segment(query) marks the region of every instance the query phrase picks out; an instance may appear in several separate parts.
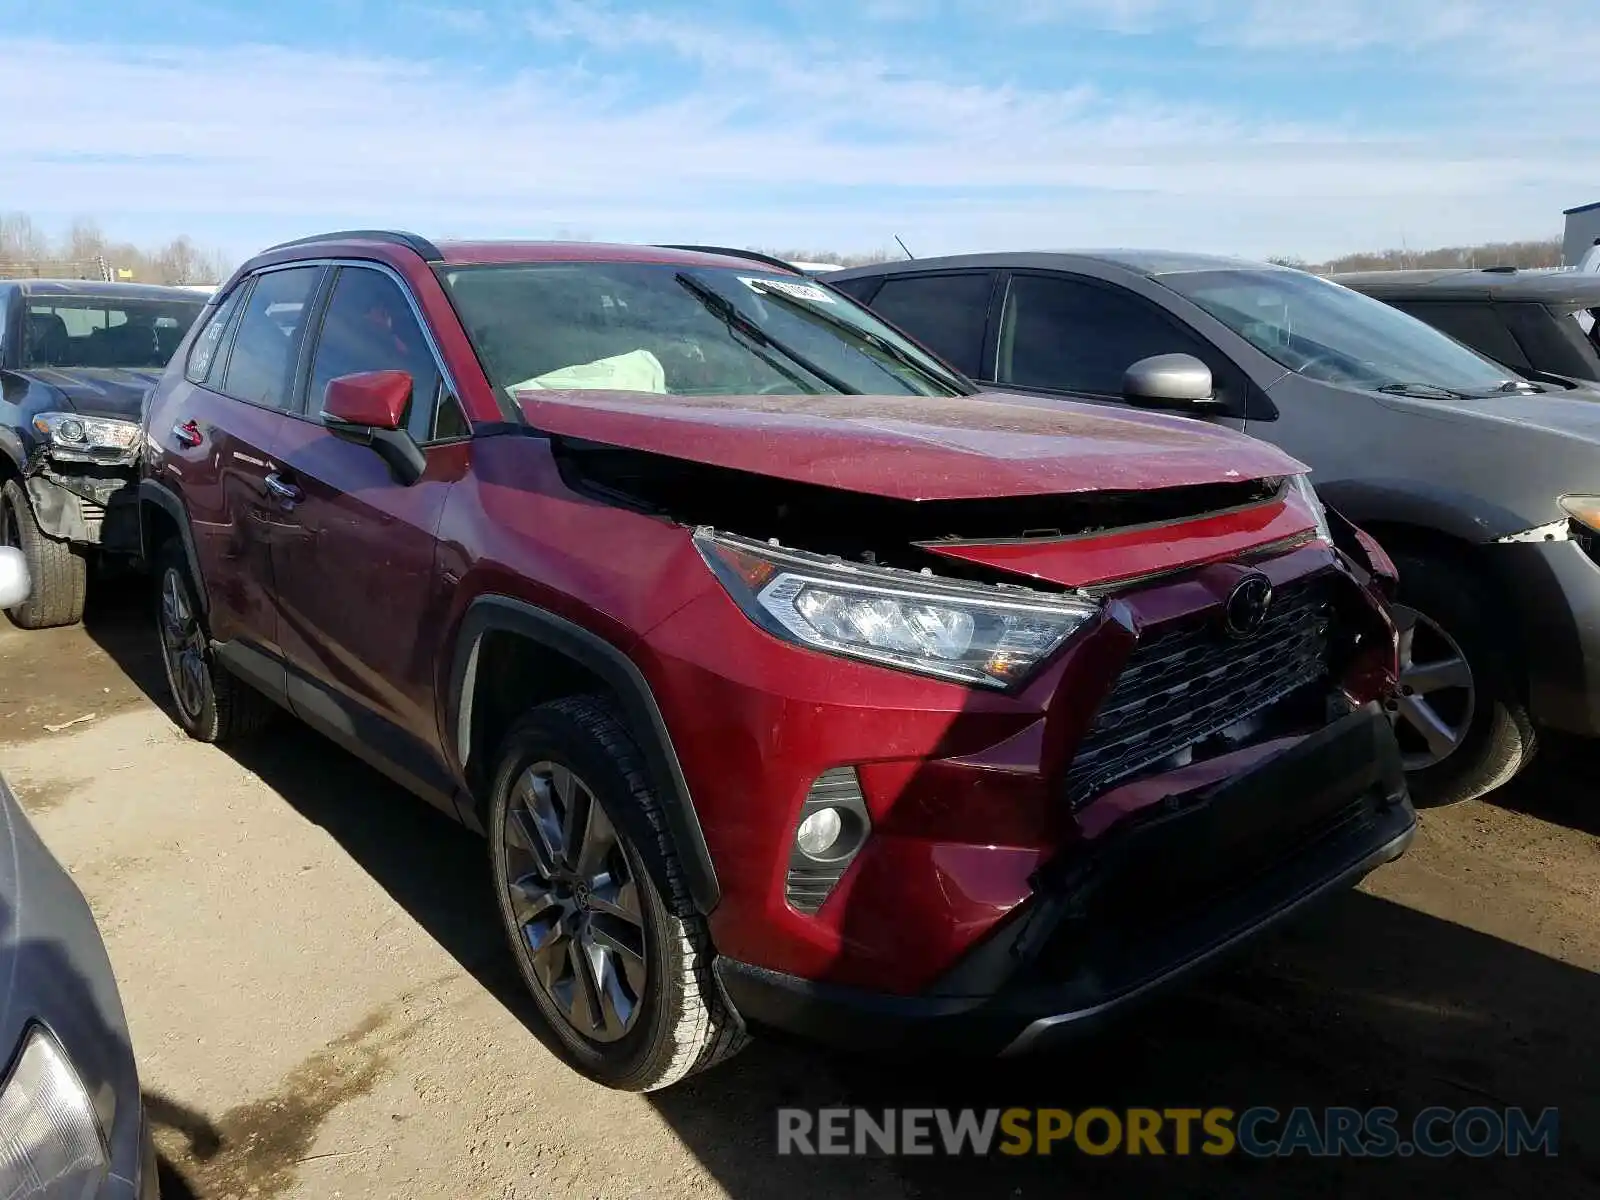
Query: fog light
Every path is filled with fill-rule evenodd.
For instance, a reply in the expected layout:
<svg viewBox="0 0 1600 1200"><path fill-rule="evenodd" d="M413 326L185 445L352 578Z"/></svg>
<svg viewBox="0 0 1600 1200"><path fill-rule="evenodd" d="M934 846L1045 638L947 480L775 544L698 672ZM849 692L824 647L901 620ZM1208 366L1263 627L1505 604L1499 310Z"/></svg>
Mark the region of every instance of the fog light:
<svg viewBox="0 0 1600 1200"><path fill-rule="evenodd" d="M822 858L837 841L843 829L843 820L837 808L821 808L807 816L800 824L797 831L797 844L802 852L813 858Z"/></svg>

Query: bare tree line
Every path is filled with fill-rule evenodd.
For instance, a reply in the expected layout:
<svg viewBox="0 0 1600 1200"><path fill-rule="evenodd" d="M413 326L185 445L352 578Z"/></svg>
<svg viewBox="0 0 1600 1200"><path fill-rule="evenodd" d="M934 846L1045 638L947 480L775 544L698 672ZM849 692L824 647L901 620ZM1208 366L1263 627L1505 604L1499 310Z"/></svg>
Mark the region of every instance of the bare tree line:
<svg viewBox="0 0 1600 1200"><path fill-rule="evenodd" d="M158 247L144 248L109 238L91 218L75 219L63 235L54 238L26 213L0 214L0 277L103 278L162 284L219 284L232 267L222 251L200 247L188 235L181 235Z"/></svg>
<svg viewBox="0 0 1600 1200"><path fill-rule="evenodd" d="M1350 271L1422 268L1481 268L1495 266L1534 268L1560 266L1562 261L1562 242L1560 237L1528 241L1496 242L1473 245L1444 247L1417 251L1404 248L1354 253L1316 264L1294 257L1274 257L1269 261L1322 274Z"/></svg>

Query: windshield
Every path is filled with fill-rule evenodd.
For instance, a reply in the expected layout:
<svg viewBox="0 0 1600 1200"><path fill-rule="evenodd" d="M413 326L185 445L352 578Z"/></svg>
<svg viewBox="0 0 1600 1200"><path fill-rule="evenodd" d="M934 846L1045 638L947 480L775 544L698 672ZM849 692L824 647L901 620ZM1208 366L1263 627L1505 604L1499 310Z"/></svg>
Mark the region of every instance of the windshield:
<svg viewBox="0 0 1600 1200"><path fill-rule="evenodd" d="M1498 390L1509 378L1507 370L1470 350L1426 324L1386 304L1316 276L1289 270L1223 270L1163 275L1158 281L1189 299L1282 365L1311 379L1372 389L1420 385L1459 393L1482 394Z"/></svg>
<svg viewBox="0 0 1600 1200"><path fill-rule="evenodd" d="M492 384L508 395L540 389L622 390L681 395L805 394L904 394L945 396L970 392L971 386L850 300L810 281L757 268L747 271L654 264L587 262L453 267L440 272Z"/></svg>
<svg viewBox="0 0 1600 1200"><path fill-rule="evenodd" d="M151 300L108 296L53 295L28 298L23 363L27 367L70 367L163 369L204 306L204 297Z"/></svg>

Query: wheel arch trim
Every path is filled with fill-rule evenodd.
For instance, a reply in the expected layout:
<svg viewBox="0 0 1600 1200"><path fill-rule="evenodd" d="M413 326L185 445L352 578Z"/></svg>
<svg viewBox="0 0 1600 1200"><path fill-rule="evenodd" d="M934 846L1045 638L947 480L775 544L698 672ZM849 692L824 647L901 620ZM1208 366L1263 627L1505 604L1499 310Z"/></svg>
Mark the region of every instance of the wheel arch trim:
<svg viewBox="0 0 1600 1200"><path fill-rule="evenodd" d="M461 621L447 691L444 729L463 776L473 757L493 749L473 745L473 709L482 641L492 631L521 636L586 668L608 686L623 709L662 804L662 814L681 863L690 897L702 915L713 911L720 899L720 887L686 779L662 712L643 673L627 655L606 639L558 615L506 595L485 595L472 601Z"/></svg>
<svg viewBox="0 0 1600 1200"><path fill-rule="evenodd" d="M178 532L202 614L209 618L210 610L207 583L199 568L199 561L188 516L182 501L172 490L156 480L146 478L140 481L138 490L139 534L141 555L148 564L155 548L151 543L149 509L153 507L162 510L173 522Z"/></svg>

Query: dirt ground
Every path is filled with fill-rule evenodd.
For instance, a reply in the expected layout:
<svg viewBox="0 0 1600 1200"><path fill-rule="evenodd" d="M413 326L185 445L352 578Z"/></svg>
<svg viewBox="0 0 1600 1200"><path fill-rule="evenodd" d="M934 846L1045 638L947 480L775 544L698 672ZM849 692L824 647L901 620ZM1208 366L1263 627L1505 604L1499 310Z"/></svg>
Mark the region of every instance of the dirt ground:
<svg viewBox="0 0 1600 1200"><path fill-rule="evenodd" d="M1412 853L1236 961L1070 1053L999 1064L938 1057L893 1065L766 1038L725 1068L656 1097L614 1095L575 1078L535 1038L497 929L480 842L326 742L286 721L267 738L230 754L185 740L159 708L164 691L141 603L100 600L82 629L28 635L0 627L0 767L91 902L118 972L162 1156L166 1199L369 1197L519 1200L536 1197L927 1197L1164 1194L1178 1196L1405 1196L1439 1185L1457 1196L1600 1196L1600 751L1558 745L1498 801L1428 813ZM1149 1107L1296 1105L1560 1107L1559 1158L1381 1162L1058 1156L984 1161L777 1159L774 1110L781 1105Z"/></svg>

